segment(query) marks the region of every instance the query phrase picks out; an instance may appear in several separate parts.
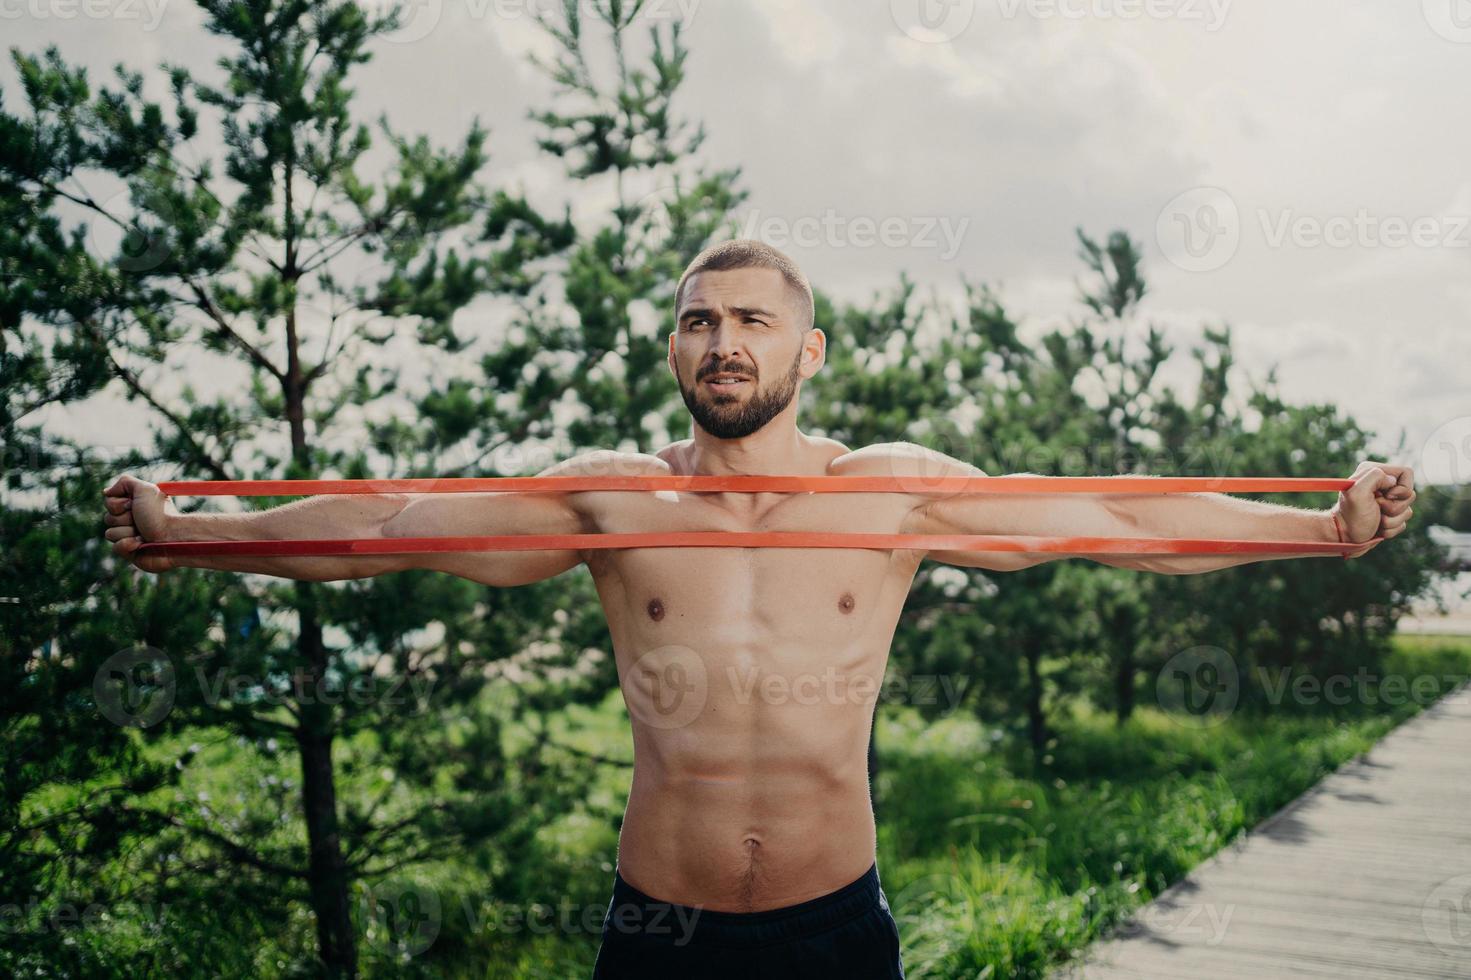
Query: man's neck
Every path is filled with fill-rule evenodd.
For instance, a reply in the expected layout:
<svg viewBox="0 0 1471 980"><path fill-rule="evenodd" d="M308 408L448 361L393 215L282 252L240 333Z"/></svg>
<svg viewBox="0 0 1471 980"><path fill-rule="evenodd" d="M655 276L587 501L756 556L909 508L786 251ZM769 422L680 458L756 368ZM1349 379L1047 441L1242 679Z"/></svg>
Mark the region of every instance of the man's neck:
<svg viewBox="0 0 1471 980"><path fill-rule="evenodd" d="M695 425L691 445L684 451L685 467L694 475L802 475L810 468L811 453L808 441L795 426L781 427L770 424L750 436L739 439L717 439Z"/></svg>

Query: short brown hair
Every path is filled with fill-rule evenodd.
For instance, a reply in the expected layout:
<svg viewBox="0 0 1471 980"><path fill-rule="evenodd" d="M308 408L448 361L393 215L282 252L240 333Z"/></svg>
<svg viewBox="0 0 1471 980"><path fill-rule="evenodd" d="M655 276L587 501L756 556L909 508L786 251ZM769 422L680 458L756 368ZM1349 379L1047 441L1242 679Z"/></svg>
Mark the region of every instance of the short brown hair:
<svg viewBox="0 0 1471 980"><path fill-rule="evenodd" d="M726 271L744 268L766 268L779 272L789 286L797 295L802 316L805 322L802 326L804 330L812 328L814 319L814 302L812 289L808 280L793 260L783 252L761 241L752 239L734 239L707 247L693 259L680 278L675 295L676 316L686 283L696 273L710 271Z"/></svg>

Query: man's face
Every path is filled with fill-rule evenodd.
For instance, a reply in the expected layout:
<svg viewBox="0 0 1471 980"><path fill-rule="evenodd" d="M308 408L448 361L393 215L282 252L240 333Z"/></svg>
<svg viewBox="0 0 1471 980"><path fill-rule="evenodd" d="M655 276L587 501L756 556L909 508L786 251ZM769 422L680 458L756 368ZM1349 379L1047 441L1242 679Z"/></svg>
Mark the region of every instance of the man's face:
<svg viewBox="0 0 1471 980"><path fill-rule="evenodd" d="M715 438L739 439L758 431L792 403L800 380L813 375L822 363L823 343L820 330L807 331L797 299L781 274L772 269L750 268L696 274L686 281L668 357L686 405L698 425Z"/></svg>

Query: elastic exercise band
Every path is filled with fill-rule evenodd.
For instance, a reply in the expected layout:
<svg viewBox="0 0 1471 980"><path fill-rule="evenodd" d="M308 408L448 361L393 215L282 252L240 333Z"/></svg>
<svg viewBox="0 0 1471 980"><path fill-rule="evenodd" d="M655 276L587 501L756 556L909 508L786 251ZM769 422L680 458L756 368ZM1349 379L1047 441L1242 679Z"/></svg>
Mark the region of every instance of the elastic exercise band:
<svg viewBox="0 0 1471 980"><path fill-rule="evenodd" d="M1353 480L1313 478L973 476L748 476L673 475L601 476L521 477L414 479L193 481L170 481L157 484L169 496L281 496L334 494L489 492L554 492L670 490L692 492L771 492L1042 493L1330 492L1348 490Z"/></svg>
<svg viewBox="0 0 1471 980"><path fill-rule="evenodd" d="M1367 546L1370 542L1355 543L1201 539L799 532L649 532L633 533L443 537L398 537L363 539L303 539L247 541L192 541L142 544L133 555L217 555L296 556L388 554L475 551L595 550L672 547L906 549L953 551L1094 554L1345 554Z"/></svg>
<svg viewBox="0 0 1471 980"><path fill-rule="evenodd" d="M599 550L670 547L815 548L1088 554L1347 554L1373 543L1303 542L1249 540L799 532L647 532L611 534L529 535L166 542L144 543L135 555L245 555L269 557L503 551ZM168 496L247 496L393 493L642 491L747 492L1043 493L1329 492L1347 490L1354 482L1347 479L1190 477L900 476L599 475L575 476L426 479L176 481L158 484Z"/></svg>

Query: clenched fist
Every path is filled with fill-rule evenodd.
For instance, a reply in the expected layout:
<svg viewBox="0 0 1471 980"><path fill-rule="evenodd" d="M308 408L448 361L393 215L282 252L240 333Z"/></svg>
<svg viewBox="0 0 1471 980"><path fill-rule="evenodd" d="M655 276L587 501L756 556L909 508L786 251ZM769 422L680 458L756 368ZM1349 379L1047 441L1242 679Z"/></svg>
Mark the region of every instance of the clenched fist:
<svg viewBox="0 0 1471 980"><path fill-rule="evenodd" d="M169 519L179 513L170 500L155 484L124 474L110 487L104 490L106 537L112 543L115 554L128 560L142 571L161 573L175 567L167 556L131 557L144 542L166 540Z"/></svg>
<svg viewBox="0 0 1471 980"><path fill-rule="evenodd" d="M1413 470L1408 467L1394 466L1383 462L1365 461L1360 463L1351 477L1355 482L1348 490L1340 492L1338 501L1333 509L1343 529L1343 535L1346 541L1367 543L1367 547L1348 556L1359 557L1383 540L1387 540L1402 534L1413 512L1412 504L1416 498Z"/></svg>

